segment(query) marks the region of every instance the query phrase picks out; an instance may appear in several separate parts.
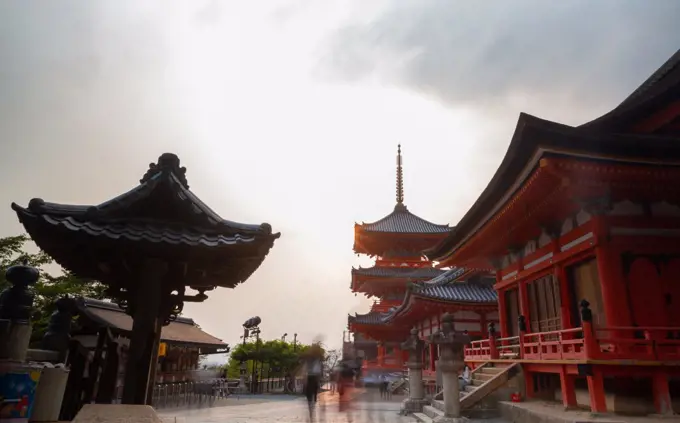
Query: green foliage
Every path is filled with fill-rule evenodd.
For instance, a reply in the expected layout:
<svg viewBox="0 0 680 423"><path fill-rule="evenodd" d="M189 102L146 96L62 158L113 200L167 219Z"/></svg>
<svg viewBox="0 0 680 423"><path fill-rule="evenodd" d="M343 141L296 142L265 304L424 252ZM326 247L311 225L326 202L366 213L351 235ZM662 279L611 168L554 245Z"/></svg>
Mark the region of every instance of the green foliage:
<svg viewBox="0 0 680 423"><path fill-rule="evenodd" d="M105 299L105 286L97 281L82 279L70 272L64 270L60 276L53 276L45 272L42 267L53 263L52 258L43 251L33 254L25 252L25 245L30 239L25 235L0 238L0 292L11 285L5 278L5 270L13 265L22 264L25 260L28 265L41 269L40 278L33 288L35 294L34 311L32 318L33 328L32 342L37 342L42 338L51 314L54 310L54 303L58 298L68 295L73 297L82 296L98 299Z"/></svg>
<svg viewBox="0 0 680 423"><path fill-rule="evenodd" d="M310 346L297 343L295 344L279 340L264 341L260 340L256 342L241 343L233 347L231 353L229 360L226 366L228 378L239 378L240 372L241 362L246 362L248 375L252 374L254 362L257 362L257 369L263 368L261 375L265 376L278 377L283 376L287 371L291 371L298 366L302 355L309 350Z"/></svg>

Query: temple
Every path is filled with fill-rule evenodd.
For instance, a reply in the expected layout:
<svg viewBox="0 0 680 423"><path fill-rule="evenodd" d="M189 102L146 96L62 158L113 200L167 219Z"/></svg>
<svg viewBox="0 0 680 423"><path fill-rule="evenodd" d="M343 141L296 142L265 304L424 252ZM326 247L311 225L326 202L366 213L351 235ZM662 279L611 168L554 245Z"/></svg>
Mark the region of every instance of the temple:
<svg viewBox="0 0 680 423"><path fill-rule="evenodd" d="M443 243L425 254L444 268L451 266L495 272L495 286L498 296L500 332L472 342L465 350L465 361L477 367L521 366L526 397L561 401L565 407L589 407L593 412L652 413L668 415L680 410L680 313L676 312L680 299L680 66L680 50L614 110L584 125L573 127L521 114L506 155L491 182Z"/></svg>
<svg viewBox="0 0 680 423"><path fill-rule="evenodd" d="M376 258L375 265L369 268L352 269L351 290L376 299L368 314L348 316L349 330L355 334L352 347L363 360L363 371L367 375L392 371L403 371L407 353L401 350L400 345L409 335L411 328L418 326L421 336L426 337L439 327L442 314L449 312L456 312L458 329L465 330L478 337L484 336L487 321L497 320L496 297L486 272L470 271L460 268L441 270L434 267L432 262L424 257L422 252L444 241L451 228L447 225L433 224L411 213L404 203L402 159L400 145L397 157L397 192L395 210L385 217L373 223L356 224L354 250L358 254L366 254ZM426 370L433 381L437 350L432 344L424 353Z"/></svg>

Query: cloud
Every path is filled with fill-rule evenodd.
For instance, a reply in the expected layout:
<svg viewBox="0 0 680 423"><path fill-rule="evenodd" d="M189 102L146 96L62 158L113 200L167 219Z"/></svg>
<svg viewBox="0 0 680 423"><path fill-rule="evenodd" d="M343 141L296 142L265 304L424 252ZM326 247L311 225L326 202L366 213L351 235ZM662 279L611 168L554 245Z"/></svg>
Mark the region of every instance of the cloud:
<svg viewBox="0 0 680 423"><path fill-rule="evenodd" d="M651 2L625 0L552 2L526 0L509 2L454 2L443 0L426 0L415 2L392 2L371 20L361 16L361 22L349 21L332 35L324 49L320 70L324 77L355 82L374 77L429 95L450 106L501 111L512 105L532 109L545 116L545 105L554 106L553 118L567 119L575 123L611 109L675 52L680 40L680 27L676 24L680 11L680 3L672 0L662 0Z"/></svg>

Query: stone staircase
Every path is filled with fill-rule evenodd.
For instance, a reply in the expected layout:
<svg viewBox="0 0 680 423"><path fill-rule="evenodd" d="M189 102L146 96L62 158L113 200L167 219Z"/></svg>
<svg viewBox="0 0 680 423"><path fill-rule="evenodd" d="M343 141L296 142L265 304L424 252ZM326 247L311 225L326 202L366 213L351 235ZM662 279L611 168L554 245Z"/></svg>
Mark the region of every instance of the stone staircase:
<svg viewBox="0 0 680 423"><path fill-rule="evenodd" d="M461 410L469 409L493 392L506 384L511 377L516 373L518 364L502 365L495 365L492 363L486 363L476 369L471 374L471 382L460 391L460 400ZM422 413L414 413L413 416L419 421L425 423L431 423L438 417L444 417L444 411L443 392L440 392L434 396L430 406L425 406Z"/></svg>
<svg viewBox="0 0 680 423"><path fill-rule="evenodd" d="M388 389L391 394L394 394L399 392L400 391L407 391L408 381L407 379L403 378L398 380L391 383Z"/></svg>

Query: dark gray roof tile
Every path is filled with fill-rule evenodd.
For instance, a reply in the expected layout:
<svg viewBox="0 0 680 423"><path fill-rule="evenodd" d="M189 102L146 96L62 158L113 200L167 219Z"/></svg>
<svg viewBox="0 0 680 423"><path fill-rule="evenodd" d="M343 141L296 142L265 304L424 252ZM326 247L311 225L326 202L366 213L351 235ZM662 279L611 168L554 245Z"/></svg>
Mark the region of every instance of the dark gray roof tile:
<svg viewBox="0 0 680 423"><path fill-rule="evenodd" d="M363 231L368 232L395 233L426 234L437 234L450 232L451 228L447 225L438 225L425 220L411 213L404 204L399 203L395 207L394 211L378 221L371 223L363 223L357 226Z"/></svg>

